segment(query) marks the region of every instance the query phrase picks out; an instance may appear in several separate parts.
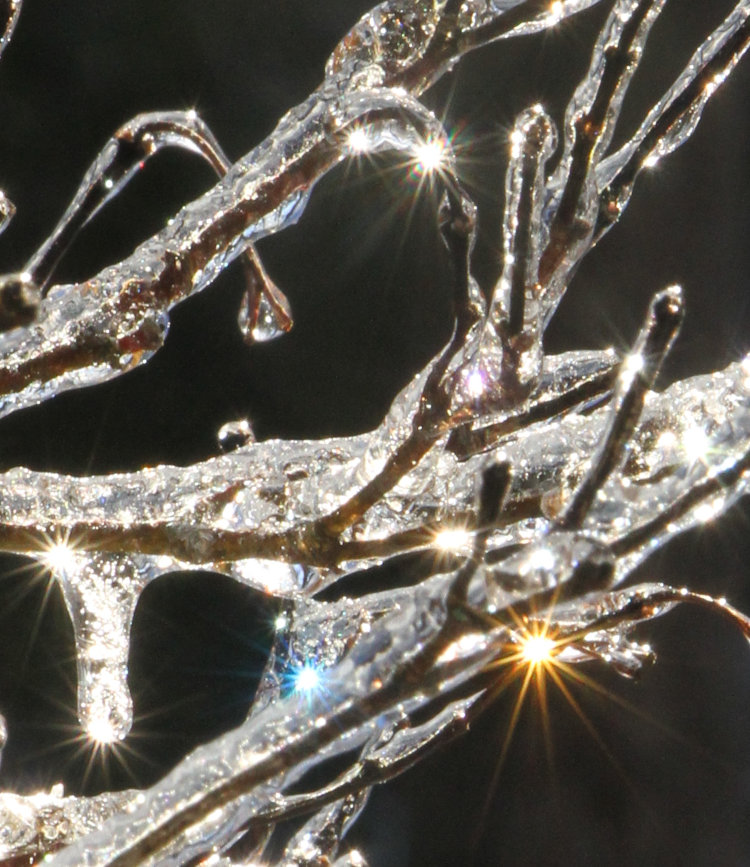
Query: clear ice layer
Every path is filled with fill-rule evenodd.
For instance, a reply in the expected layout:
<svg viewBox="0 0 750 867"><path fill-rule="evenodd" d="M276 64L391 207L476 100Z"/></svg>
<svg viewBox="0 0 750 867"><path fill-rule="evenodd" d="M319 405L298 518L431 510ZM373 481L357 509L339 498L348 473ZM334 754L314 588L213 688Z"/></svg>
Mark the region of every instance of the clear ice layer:
<svg viewBox="0 0 750 867"><path fill-rule="evenodd" d="M217 433L217 457L188 467L157 466L124 475L73 477L16 467L0 476L0 549L30 556L60 584L76 637L79 723L102 749L127 739L134 711L127 680L131 621L141 593L159 575L194 567L225 575L280 600L275 642L244 724L191 754L150 789L80 797L55 789L31 795L0 794L0 857L79 867L265 863L274 825L307 811L277 864L362 866L366 856L339 846L374 786L413 765L435 746L460 733L479 712L498 677L530 677L534 667L597 661L630 678L654 658L650 647L629 635L634 625L685 603L704 605L750 635L750 622L723 601L659 584L626 585L634 568L676 534L713 520L746 493L750 458L750 357L655 391L654 379L682 321L682 296L675 286L656 295L632 352L544 353L543 334L581 259L624 212L639 174L688 139L708 101L743 56L750 38L750 0L742 0L700 47L628 142L609 153L620 107L665 0L616 0L602 29L588 71L570 101L560 135L542 105L520 114L510 132L499 280L485 296L470 271L477 210L461 188L450 135L417 97L466 53L482 44L551 27L598 0L562 0L545 5L518 0L390 0L368 12L336 47L318 90L282 118L271 136L231 166L204 124L189 111L140 115L117 132L94 162L58 227L21 272L0 279L0 416L123 373L148 360L167 337L170 310L207 286L232 259L245 256L249 282L237 322L246 342L270 340L293 326L288 302L264 271L253 242L298 220L316 181L340 161L395 150L442 190L440 224L451 258L457 316L452 341L397 395L383 423L366 435L318 440L256 442L249 420L228 421ZM144 158L167 144L195 150L214 166L221 180L127 258L78 285L53 285L49 276L70 235L125 185L138 167L119 147L124 140L144 149ZM324 601L316 595L338 583L348 589L361 570L388 561L401 563L403 587ZM346 767L314 792L298 788L308 770L346 755ZM22 4L9 0L0 51L7 45ZM13 215L13 204L0 192L0 231ZM419 551L423 561L395 560ZM250 839L241 857L232 848Z"/></svg>

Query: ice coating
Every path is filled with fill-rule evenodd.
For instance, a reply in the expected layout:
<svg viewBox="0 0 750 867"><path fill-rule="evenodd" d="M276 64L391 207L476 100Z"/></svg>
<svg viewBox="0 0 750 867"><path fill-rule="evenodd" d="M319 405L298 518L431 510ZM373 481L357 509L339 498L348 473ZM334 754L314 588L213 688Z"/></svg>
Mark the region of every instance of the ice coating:
<svg viewBox="0 0 750 867"><path fill-rule="evenodd" d="M553 26L597 0L539 3L526 0L425 0L409 4L390 0L367 13L335 49L320 89L284 116L272 135L231 168L199 121L183 112L138 116L127 135L155 134L152 146L193 143L225 176L124 261L75 286L53 286L35 309L33 274L9 275L0 289L0 415L115 375L146 361L163 343L170 309L210 283L225 265L300 216L315 181L341 160L385 150L398 150L440 186L441 227L451 259L456 326L450 343L401 391L380 426L358 437L255 443L249 421L228 422L217 434L225 454L186 468L160 466L107 477L71 477L16 468L0 476L0 549L30 556L60 583L76 637L79 720L89 739L101 747L125 740L133 716L127 676L130 624L141 592L157 576L195 566L229 576L280 601L274 646L245 724L192 754L147 791L64 798L61 792L0 796L2 857L65 865L234 864L264 859L273 826L305 809L311 815L290 840L278 864L363 864L360 853L341 854L341 840L375 784L387 780L463 729L479 712L498 671L525 674L537 665L597 660L630 677L654 657L648 645L629 636L633 626L683 603L703 605L750 635L750 622L722 601L656 583L620 587L639 563L679 532L712 521L746 492L750 457L750 357L654 392L653 381L680 322L682 297L674 286L656 295L632 351L544 354L543 332L580 259L623 212L638 172L688 139L707 101L746 51L750 3L743 0L697 51L686 69L619 152L606 156L624 95L664 0L617 0L602 30L588 71L566 109L560 161L553 165L557 131L542 105L523 111L511 131L502 230L501 281L485 299L470 271L477 211L461 187L448 134L416 97L467 51L488 42ZM245 340L271 339L291 325L291 312L256 260L260 294L248 292L239 319ZM62 223L94 216L87 192L101 183L113 196L129 176L109 144L98 158ZM359 572L382 562L398 563L403 587L356 593ZM314 792L295 789L309 769L347 754L348 767ZM14 309L21 288L29 290L28 328ZM11 2L1 49L6 44L21 5ZM315 595L340 583L345 593L333 602ZM32 270L48 259L55 237L30 262ZM245 834L250 842L244 857L227 854ZM532 655L526 642L541 635L548 649ZM11 217L12 205L0 198L0 222Z"/></svg>
<svg viewBox="0 0 750 867"><path fill-rule="evenodd" d="M596 171L598 184L602 192L602 205L610 213L600 216L600 232L622 213L629 200L635 179L641 170L653 166L686 141L694 131L709 100L742 58L750 41L750 9L744 0L740 0L733 11L696 51L685 69L667 93L657 102L632 138L620 149L602 160Z"/></svg>
<svg viewBox="0 0 750 867"><path fill-rule="evenodd" d="M227 454L187 468L160 466L133 473L96 477L61 476L18 468L1 475L5 489L13 492L0 503L0 544L7 550L29 551L28 534L35 529L85 540L88 531L93 547L128 546L128 536L132 554L163 556L179 551L173 566L211 562L212 534L248 534L247 550L263 550L262 536L285 532L300 522L320 518L373 478L379 468L367 452L385 441L394 447L404 435L396 421L409 408L399 399L382 426L371 434L341 439L251 443ZM689 479L707 475L744 452L748 444L748 360L732 364L723 371L690 379L649 395L621 479L641 492L634 508L648 509L648 492L663 484L690 486ZM498 440L493 457L505 459L515 467L511 498L520 499L543 495L572 480L600 436L607 410L603 409L584 415L573 414L508 435ZM461 462L450 451L437 448L384 498L389 519L383 509L357 527L356 537L365 540L404 530L424 519L405 511L403 501L419 490L424 508L443 518L472 508L477 467L488 460L482 455ZM243 560L241 545L226 561ZM160 549L161 528L168 548ZM279 586L282 595L293 587ZM87 521L76 519L85 512ZM545 438L547 450L539 448Z"/></svg>
<svg viewBox="0 0 750 867"><path fill-rule="evenodd" d="M306 443L254 443L191 468L157 467L129 475L80 478L13 470L1 477L5 489L15 494L5 498L0 512L3 546L12 530L26 551L32 529L42 526L55 538L78 540L67 549L59 545L38 555L61 582L73 622L79 654L79 710L83 725L118 740L129 728L130 701L126 683L129 627L138 595L154 577L191 566L208 566L268 594L293 597L310 593L336 580L337 572L299 555L294 563L244 554L243 545L262 554L267 539L324 516L373 477L365 471L365 452L372 439L398 442L398 431L386 426L371 436ZM650 393L624 467L601 489L606 496L589 513L583 529L604 547L628 536L691 491L745 461L750 451L750 359L717 373L678 383L661 393ZM488 457L481 455L462 462L449 452L436 449L369 513L356 529L356 541L362 545L419 529L426 521L438 526L464 521L474 508L475 478ZM515 468L509 500L519 502L561 495L574 486L602 435L609 410L605 407L584 417L574 414L508 436L496 445L495 454ZM740 472L733 484L707 493L617 561L617 580L622 580L647 554L677 533L715 517L746 491L746 476ZM83 551L86 538L131 538L132 551L118 555ZM529 526L523 523L500 531L490 543L490 551L528 540ZM154 528L165 527L161 550L146 557L141 549L155 543ZM233 559L212 559L211 550L228 551L230 536L238 540ZM438 544L434 535L415 539L414 547ZM88 527L72 519L79 510L87 514ZM361 561L376 562L384 557L374 552ZM551 570L559 582L559 562L554 559ZM540 588L526 580L523 593ZM420 510L406 507L418 495ZM399 416L397 402L388 419ZM199 478L203 497L195 496Z"/></svg>
<svg viewBox="0 0 750 867"><path fill-rule="evenodd" d="M0 417L64 391L104 381L145 362L162 345L168 329L170 308L204 288L231 262L256 241L295 222L302 213L314 183L348 154L348 128L366 116L372 136L371 151L401 149L413 154L427 138L442 138L442 128L431 113L406 93L388 91L339 95L327 82L307 102L291 110L279 123L273 134L230 169L222 180L201 198L183 208L159 234L141 244L129 258L81 284L53 286L40 303L34 329L15 329L0 335ZM268 308L264 306L253 339L267 339L275 334L269 333ZM82 207L91 184L84 182L71 210ZM91 171L92 178L103 173L95 164ZM105 151L99 160L109 164L111 159Z"/></svg>
<svg viewBox="0 0 750 867"><path fill-rule="evenodd" d="M22 0L3 0L0 10L0 55L4 51L10 41L21 11L22 4Z"/></svg>

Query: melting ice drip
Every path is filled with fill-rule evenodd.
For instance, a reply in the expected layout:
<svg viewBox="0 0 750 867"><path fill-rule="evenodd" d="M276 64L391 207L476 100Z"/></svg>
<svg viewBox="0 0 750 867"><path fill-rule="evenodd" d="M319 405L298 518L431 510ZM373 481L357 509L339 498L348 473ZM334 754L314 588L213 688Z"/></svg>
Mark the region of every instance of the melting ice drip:
<svg viewBox="0 0 750 867"><path fill-rule="evenodd" d="M551 4L482 0L390 2L370 11L335 49L320 89L281 120L274 134L233 167L195 113L144 114L119 130L94 163L58 227L23 270L0 283L0 413L6 414L64 391L117 375L147 360L165 339L170 308L206 286L231 259L244 256L249 280L239 322L246 339L269 339L292 326L288 303L263 269L252 243L297 219L316 180L336 163L388 150L403 153L416 174L444 190L441 222L455 273L457 322L453 341L397 396L381 426L363 436L316 441L255 442L248 421L228 423L219 433L224 455L187 468L161 466L116 476L76 478L15 468L0 478L0 546L36 558L61 585L76 635L79 720L93 742L111 745L126 738L133 716L126 676L130 625L139 594L157 576L191 566L214 570L286 601L270 660L245 724L197 751L149 790L88 797L0 794L1 856L46 858L58 865L249 864L261 857L275 824L304 810L313 815L288 844L280 864L365 864L360 852L339 853L340 840L363 806L371 786L414 764L431 746L456 734L481 709L497 666L527 670L597 659L630 676L652 652L628 637L633 624L685 602L708 606L750 635L750 624L723 601L655 584L619 589L634 567L675 534L716 517L746 491L750 454L750 358L655 393L652 383L682 321L682 293L674 286L656 295L630 355L585 351L545 357L541 338L580 260L624 212L638 174L681 144L693 132L705 104L739 61L750 39L750 0L743 0L707 40L628 142L610 150L619 108L664 0L616 0L597 42L590 67L568 106L557 163L555 125L539 104L522 113L510 134L500 280L485 296L468 270L476 212L458 183L450 136L416 98L465 52L497 39L548 28L599 0L560 0ZM81 285L52 286L53 267L72 236L159 147L176 145L196 150L218 171L220 182L129 257ZM432 567L402 589L321 603L313 594L368 565L418 549L433 551ZM356 754L346 772L319 791L293 795L290 790L310 767L341 753ZM21 7L8 4L5 47ZM2 196L0 221L11 219L13 206Z"/></svg>

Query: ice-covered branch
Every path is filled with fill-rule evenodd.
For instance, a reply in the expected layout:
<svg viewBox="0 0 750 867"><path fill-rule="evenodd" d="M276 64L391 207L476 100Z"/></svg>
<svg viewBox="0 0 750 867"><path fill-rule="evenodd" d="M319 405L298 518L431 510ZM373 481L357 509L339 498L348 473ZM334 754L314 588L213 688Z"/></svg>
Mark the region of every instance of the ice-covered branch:
<svg viewBox="0 0 750 867"><path fill-rule="evenodd" d="M218 440L226 453L187 467L161 465L114 475L69 476L17 467L0 475L0 550L27 556L42 575L59 583L73 626L78 667L78 718L89 739L103 747L127 738L134 711L127 680L131 624L140 595L158 576L192 567L226 575L283 603L266 669L244 724L200 748L149 789L84 797L50 793L0 795L0 862L129 867L151 864L246 864L269 856L275 825L312 812L276 861L281 864L336 863L342 838L364 805L371 787L389 780L459 733L512 681L521 681L521 699L533 678L596 659L631 677L652 654L630 635L634 626L684 603L708 608L750 637L749 620L723 601L656 582L625 586L637 565L677 534L716 518L746 493L750 471L750 357L664 387L655 381L684 317L682 292L674 286L655 294L631 351L546 352L543 335L581 260L624 211L639 171L689 138L709 98L737 64L750 39L750 1L742 0L697 50L685 70L626 143L608 155L625 94L644 54L648 34L668 0L614 0L586 72L566 110L560 149L552 113L536 104L519 115L510 134L497 283L480 287L472 269L478 210L464 188L451 136L418 97L470 50L505 38L538 32L596 4L599 0L388 0L365 15L334 50L319 89L282 118L273 133L233 166L203 122L192 112L145 113L119 129L88 170L68 211L22 269L0 284L0 416L125 372L149 359L165 340L170 310L210 284L230 261L244 256L247 284L239 321L247 341L272 337L293 325L287 299L266 274L254 243L298 220L317 181L344 160L393 151L438 193L436 218L447 252L453 323L450 339L397 396L380 425L355 437L255 442L248 423L224 426ZM80 284L54 285L54 271L73 238L157 151L167 145L195 151L215 169L220 181L123 260ZM398 589L357 589L363 570L383 563L401 571ZM8 2L0 51L10 38L21 4ZM0 229L14 208L1 197Z"/></svg>
<svg viewBox="0 0 750 867"><path fill-rule="evenodd" d="M445 4L437 1L406 13L399 3L386 2L363 19L343 41L328 66L325 80L307 101L287 113L270 136L235 165L218 186L179 212L163 232L144 243L126 260L79 285L50 287L45 300L38 302L39 280L47 282L50 262L69 235L119 188L139 163L122 158L123 143L147 156L165 143L190 142L222 171L227 169L223 156L194 122L178 124L172 114L149 119L150 133L125 127L102 152L52 239L33 257L28 270L6 277L0 288L0 327L9 328L36 320L31 332L14 331L0 341L0 413L4 415L63 391L111 378L147 360L162 344L168 327L168 311L176 304L208 285L224 267L259 239L297 221L317 180L351 152L351 132L367 126L367 150L402 148L417 162L424 144L445 139L439 124L403 87L419 93L422 85L408 82L408 70L422 48L424 35L437 32ZM433 59L431 80L462 52L452 48L448 56ZM390 74L392 61L397 58L397 74ZM363 62L368 74L364 82L360 73Z"/></svg>

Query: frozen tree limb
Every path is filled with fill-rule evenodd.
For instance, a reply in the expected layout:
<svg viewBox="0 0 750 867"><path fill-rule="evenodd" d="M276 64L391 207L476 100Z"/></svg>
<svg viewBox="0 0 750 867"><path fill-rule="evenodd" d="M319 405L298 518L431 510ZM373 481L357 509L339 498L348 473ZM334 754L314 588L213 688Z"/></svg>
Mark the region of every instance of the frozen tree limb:
<svg viewBox="0 0 750 867"><path fill-rule="evenodd" d="M722 600L656 583L622 586L638 564L675 535L717 517L746 493L750 468L750 357L656 391L655 379L683 321L683 301L678 286L656 293L632 351L619 359L613 352L545 353L543 334L581 259L624 211L639 171L689 138L706 103L740 60L750 39L750 1L742 0L705 42L630 140L608 156L622 102L665 0L614 0L588 69L567 108L560 157L553 120L539 104L520 114L512 130L505 188L500 279L485 297L471 273L477 210L462 186L449 134L417 97L469 51L507 37L536 33L598 1L389 0L365 15L332 53L320 88L282 118L273 133L233 167L197 116L178 112L141 115L119 130L96 159L57 227L24 267L0 284L0 414L5 415L68 391L116 376L148 360L166 339L169 311L209 284L230 261L244 255L250 276L241 319L246 338L269 337L292 326L287 302L263 270L253 243L297 220L316 182L344 159L396 151L440 192L439 222L450 264L454 328L447 344L403 389L378 428L356 437L254 443L249 429L224 430L228 453L186 468L158 466L123 475L74 477L15 468L0 476L0 550L29 556L61 586L76 638L79 720L90 740L104 746L126 739L133 717L127 675L131 620L141 593L156 577L193 566L226 575L284 601L273 649L246 721L234 731L194 752L148 790L87 796L1 794L0 862L139 867L150 864L240 864L266 856L275 825L300 815L313 814L286 846L278 864L330 864L373 786L387 781L463 730L515 678L525 691L535 671L597 659L632 677L651 653L629 635L634 626L684 603L708 608L750 637L750 621ZM196 150L220 175L219 183L123 260L78 285L51 285L52 270L75 234L155 151L166 144ZM323 601L316 593L408 552L432 555L401 587ZM306 773L333 758L349 763L316 788L298 788ZM21 6L11 1L2 12L5 48ZM0 199L2 225L14 210L5 197Z"/></svg>

